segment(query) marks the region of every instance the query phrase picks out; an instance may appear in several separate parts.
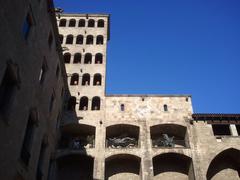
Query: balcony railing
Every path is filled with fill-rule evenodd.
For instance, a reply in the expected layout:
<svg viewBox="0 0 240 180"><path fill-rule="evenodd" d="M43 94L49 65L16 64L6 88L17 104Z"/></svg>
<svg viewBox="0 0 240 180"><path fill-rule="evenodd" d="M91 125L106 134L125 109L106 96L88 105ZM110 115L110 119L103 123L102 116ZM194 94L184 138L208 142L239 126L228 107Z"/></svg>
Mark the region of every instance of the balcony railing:
<svg viewBox="0 0 240 180"><path fill-rule="evenodd" d="M109 148L119 149L124 148L137 148L138 146L138 139L131 137L113 137L111 138L107 138L106 141L106 147Z"/></svg>
<svg viewBox="0 0 240 180"><path fill-rule="evenodd" d="M63 140L61 144L60 145L60 149L66 149L77 150L93 148L95 147L95 137L92 135L85 137L79 137L71 138L67 140Z"/></svg>
<svg viewBox="0 0 240 180"><path fill-rule="evenodd" d="M170 137L166 134L163 134L162 137L154 138L152 140L152 147L155 148L175 148L186 147L186 143L184 139L174 139L174 137Z"/></svg>

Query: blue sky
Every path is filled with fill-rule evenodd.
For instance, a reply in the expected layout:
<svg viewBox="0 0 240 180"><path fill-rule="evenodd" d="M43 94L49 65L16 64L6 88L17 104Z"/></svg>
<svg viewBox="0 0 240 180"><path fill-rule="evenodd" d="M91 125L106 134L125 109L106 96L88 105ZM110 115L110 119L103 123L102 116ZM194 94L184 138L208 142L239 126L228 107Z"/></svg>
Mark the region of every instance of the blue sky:
<svg viewBox="0 0 240 180"><path fill-rule="evenodd" d="M110 40L108 44L107 67L107 94L192 94L194 113L240 113L240 4L240 0L127 0L55 0L55 6L63 8L68 13L102 13L111 14L111 31Z"/></svg>

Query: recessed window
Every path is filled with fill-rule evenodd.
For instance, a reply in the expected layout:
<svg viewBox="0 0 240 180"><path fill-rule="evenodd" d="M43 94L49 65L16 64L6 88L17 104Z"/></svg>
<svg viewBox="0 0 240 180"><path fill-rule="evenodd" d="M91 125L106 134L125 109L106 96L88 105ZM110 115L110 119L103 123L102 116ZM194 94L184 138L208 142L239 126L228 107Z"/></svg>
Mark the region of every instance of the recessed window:
<svg viewBox="0 0 240 180"><path fill-rule="evenodd" d="M80 19L79 22L78 27L85 27L85 20L84 19Z"/></svg>
<svg viewBox="0 0 240 180"><path fill-rule="evenodd" d="M102 78L101 74L96 74L94 75L93 84L95 86L101 86L102 80Z"/></svg>
<svg viewBox="0 0 240 180"><path fill-rule="evenodd" d="M71 55L70 53L65 53L64 56L64 63L69 64L70 63Z"/></svg>
<svg viewBox="0 0 240 180"><path fill-rule="evenodd" d="M95 56L95 64L102 64L103 60L103 55L101 53L97 53Z"/></svg>
<svg viewBox="0 0 240 180"><path fill-rule="evenodd" d="M167 112L168 110L168 106L165 104L163 107L164 111Z"/></svg>
<svg viewBox="0 0 240 180"><path fill-rule="evenodd" d="M88 35L86 40L86 44L93 44L93 36L92 35Z"/></svg>
<svg viewBox="0 0 240 180"><path fill-rule="evenodd" d="M216 136L225 136L223 135L230 136L231 134L230 129L230 125L228 124L212 124L212 129L215 137Z"/></svg>
<svg viewBox="0 0 240 180"><path fill-rule="evenodd" d="M76 53L74 56L73 64L74 63L81 63L81 54L80 53Z"/></svg>
<svg viewBox="0 0 240 180"><path fill-rule="evenodd" d="M77 73L73 73L75 74L72 74L71 78L70 85L78 85L79 79L79 75Z"/></svg>
<svg viewBox="0 0 240 180"><path fill-rule="evenodd" d="M83 110L84 111L88 110L88 99L85 95L84 97L81 97L80 101L79 110Z"/></svg>
<svg viewBox="0 0 240 180"><path fill-rule="evenodd" d="M91 64L92 62L92 54L88 53L86 53L85 56L84 60L84 64Z"/></svg>
<svg viewBox="0 0 240 180"><path fill-rule="evenodd" d="M102 35L98 35L97 37L96 44L100 45L104 43L104 39Z"/></svg>
<svg viewBox="0 0 240 180"><path fill-rule="evenodd" d="M92 102L92 110L100 110L100 97L93 97Z"/></svg>
<svg viewBox="0 0 240 180"><path fill-rule="evenodd" d="M94 27L95 25L95 21L93 19L89 19L88 23L88 27Z"/></svg>
<svg viewBox="0 0 240 180"><path fill-rule="evenodd" d="M125 106L126 105L122 104L120 106L121 111L125 111Z"/></svg>
<svg viewBox="0 0 240 180"><path fill-rule="evenodd" d="M25 131L25 133L23 141L23 145L22 145L20 157L23 163L27 166L28 166L31 155L32 141L33 143L34 134L36 126L37 126L38 117L37 113L38 114L36 110L32 110L29 115L26 128Z"/></svg>
<svg viewBox="0 0 240 180"><path fill-rule="evenodd" d="M102 19L98 20L98 25L96 26L100 27L104 27L104 21L105 20Z"/></svg>
<svg viewBox="0 0 240 180"><path fill-rule="evenodd" d="M31 15L29 14L31 13L28 13L24 21L23 25L23 29L22 30L24 38L27 39L31 30L31 29L33 25L33 19Z"/></svg>
<svg viewBox="0 0 240 180"><path fill-rule="evenodd" d="M82 79L82 86L86 86L90 85L90 74L83 74Z"/></svg>
<svg viewBox="0 0 240 180"><path fill-rule="evenodd" d="M78 35L76 40L76 44L83 44L83 35Z"/></svg>
<svg viewBox="0 0 240 180"><path fill-rule="evenodd" d="M68 35L66 39L66 44L73 44L73 35Z"/></svg>
<svg viewBox="0 0 240 180"><path fill-rule="evenodd" d="M14 65L9 63L5 71L2 81L0 85L0 113L2 113L6 111L9 107L11 103L15 93L17 89L18 83L18 78L19 80L18 74L18 70L17 66Z"/></svg>
<svg viewBox="0 0 240 180"><path fill-rule="evenodd" d="M69 23L69 27L75 27L76 23L76 20L74 19L70 19Z"/></svg>
<svg viewBox="0 0 240 180"><path fill-rule="evenodd" d="M61 19L59 23L60 28L61 27L65 27L66 25L66 19Z"/></svg>

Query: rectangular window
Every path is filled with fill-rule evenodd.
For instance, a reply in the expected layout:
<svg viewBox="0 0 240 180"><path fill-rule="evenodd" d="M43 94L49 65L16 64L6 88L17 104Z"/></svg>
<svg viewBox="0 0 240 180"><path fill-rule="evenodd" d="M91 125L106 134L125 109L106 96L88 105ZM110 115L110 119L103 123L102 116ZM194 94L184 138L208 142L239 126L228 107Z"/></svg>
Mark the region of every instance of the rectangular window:
<svg viewBox="0 0 240 180"><path fill-rule="evenodd" d="M212 127L213 132L215 136L230 136L231 134L230 129L230 125L228 124L213 124Z"/></svg>
<svg viewBox="0 0 240 180"><path fill-rule="evenodd" d="M24 21L22 31L24 38L27 39L31 30L31 29L33 25L33 19L31 15L29 14L31 13L28 13Z"/></svg>
<svg viewBox="0 0 240 180"><path fill-rule="evenodd" d="M17 69L12 66L14 65L8 65L5 71L2 81L0 85L0 110L2 113L6 111L9 107L12 101L12 99L14 95L17 88L18 79L17 76Z"/></svg>
<svg viewBox="0 0 240 180"><path fill-rule="evenodd" d="M125 108L124 104L121 104L121 111L124 111L125 109Z"/></svg>
<svg viewBox="0 0 240 180"><path fill-rule="evenodd" d="M35 113L31 112L28 118L27 126L26 126L24 138L20 157L23 162L26 166L28 166L31 155L31 150L33 138L36 124L37 121L36 112Z"/></svg>

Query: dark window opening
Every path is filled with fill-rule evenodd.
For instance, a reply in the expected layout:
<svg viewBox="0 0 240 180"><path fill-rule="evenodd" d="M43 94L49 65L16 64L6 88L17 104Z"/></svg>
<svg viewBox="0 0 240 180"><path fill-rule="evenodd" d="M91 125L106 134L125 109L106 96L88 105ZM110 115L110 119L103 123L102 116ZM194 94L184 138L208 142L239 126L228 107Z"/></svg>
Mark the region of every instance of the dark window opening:
<svg viewBox="0 0 240 180"><path fill-rule="evenodd" d="M51 48L53 40L53 36L51 31L49 34L48 41L49 48Z"/></svg>
<svg viewBox="0 0 240 180"><path fill-rule="evenodd" d="M86 55L85 53L84 64L91 64L92 62L92 54L88 53Z"/></svg>
<svg viewBox="0 0 240 180"><path fill-rule="evenodd" d="M103 55L101 53L97 53L95 56L95 64L102 64L103 59Z"/></svg>
<svg viewBox="0 0 240 180"><path fill-rule="evenodd" d="M240 125L235 125L238 133L238 136L240 136Z"/></svg>
<svg viewBox="0 0 240 180"><path fill-rule="evenodd" d="M95 86L101 86L102 80L102 78L101 74L96 74L94 75L93 84Z"/></svg>
<svg viewBox="0 0 240 180"><path fill-rule="evenodd" d="M75 110L76 102L76 97L72 96L71 96L68 101L68 110L74 111Z"/></svg>
<svg viewBox="0 0 240 180"><path fill-rule="evenodd" d="M92 19L91 18L88 22L88 27L94 27L95 25L95 21Z"/></svg>
<svg viewBox="0 0 240 180"><path fill-rule="evenodd" d="M212 129L215 137L216 136L231 135L230 129L230 125L228 124L212 124Z"/></svg>
<svg viewBox="0 0 240 180"><path fill-rule="evenodd" d="M88 74L83 74L82 81L82 86L85 86L90 85L90 75Z"/></svg>
<svg viewBox="0 0 240 180"><path fill-rule="evenodd" d="M97 39L96 44L103 44L104 43L104 39L102 35L98 35L100 36L97 36Z"/></svg>
<svg viewBox="0 0 240 180"><path fill-rule="evenodd" d="M165 112L168 111L168 106L165 104L163 107Z"/></svg>
<svg viewBox="0 0 240 180"><path fill-rule="evenodd" d="M92 106L91 110L100 110L100 97L93 97L92 102Z"/></svg>
<svg viewBox="0 0 240 180"><path fill-rule="evenodd" d="M80 53L76 53L74 56L73 64L74 63L81 63L81 54Z"/></svg>
<svg viewBox="0 0 240 180"><path fill-rule="evenodd" d="M73 44L73 35L68 35L66 39L66 44Z"/></svg>
<svg viewBox="0 0 240 180"><path fill-rule="evenodd" d="M84 110L84 111L88 110L88 98L84 96L84 98L83 96L80 100L79 110Z"/></svg>
<svg viewBox="0 0 240 180"><path fill-rule="evenodd" d="M66 19L61 19L59 25L61 27L65 27L66 25Z"/></svg>
<svg viewBox="0 0 240 180"><path fill-rule="evenodd" d="M92 35L88 35L86 40L86 44L93 44L93 36Z"/></svg>
<svg viewBox="0 0 240 180"><path fill-rule="evenodd" d="M45 139L42 141L40 152L40 153L38 161L37 171L36 176L36 180L42 180L44 175L43 173L44 167L44 161L47 147L47 143L44 141Z"/></svg>
<svg viewBox="0 0 240 180"><path fill-rule="evenodd" d="M78 27L85 27L85 20L84 19L80 19L79 22Z"/></svg>
<svg viewBox="0 0 240 180"><path fill-rule="evenodd" d="M104 27L104 20L100 19L102 20L98 20L98 27Z"/></svg>
<svg viewBox="0 0 240 180"><path fill-rule="evenodd" d="M65 53L64 56L64 62L66 63L70 63L71 55L70 53Z"/></svg>
<svg viewBox="0 0 240 180"><path fill-rule="evenodd" d="M63 44L63 40L64 36L60 34L59 36L59 40L61 44Z"/></svg>
<svg viewBox="0 0 240 180"><path fill-rule="evenodd" d="M72 74L71 78L70 85L78 85L79 79L79 75L75 73L73 74Z"/></svg>
<svg viewBox="0 0 240 180"><path fill-rule="evenodd" d="M121 111L125 111L125 106L126 105L122 104L121 104L120 108L121 106Z"/></svg>
<svg viewBox="0 0 240 180"><path fill-rule="evenodd" d="M16 90L17 90L18 82L18 74L17 76L18 71L17 69L15 70L13 66L13 65L8 64L6 69L0 86L0 111L2 112L6 111L9 107Z"/></svg>
<svg viewBox="0 0 240 180"><path fill-rule="evenodd" d="M25 133L22 146L21 151L20 157L23 163L27 166L28 166L31 155L31 150L33 139L35 129L37 122L37 113L36 111L32 111L29 116L28 119L27 125L25 131Z"/></svg>
<svg viewBox="0 0 240 180"><path fill-rule="evenodd" d="M83 44L83 36L82 35L78 35L76 40L76 44Z"/></svg>
<svg viewBox="0 0 240 180"><path fill-rule="evenodd" d="M71 19L69 22L69 27L75 27L76 24L76 20L75 19Z"/></svg>
<svg viewBox="0 0 240 180"><path fill-rule="evenodd" d="M27 39L31 30L31 29L33 25L33 20L32 16L28 13L24 21L23 25L23 29L22 30L24 38Z"/></svg>

